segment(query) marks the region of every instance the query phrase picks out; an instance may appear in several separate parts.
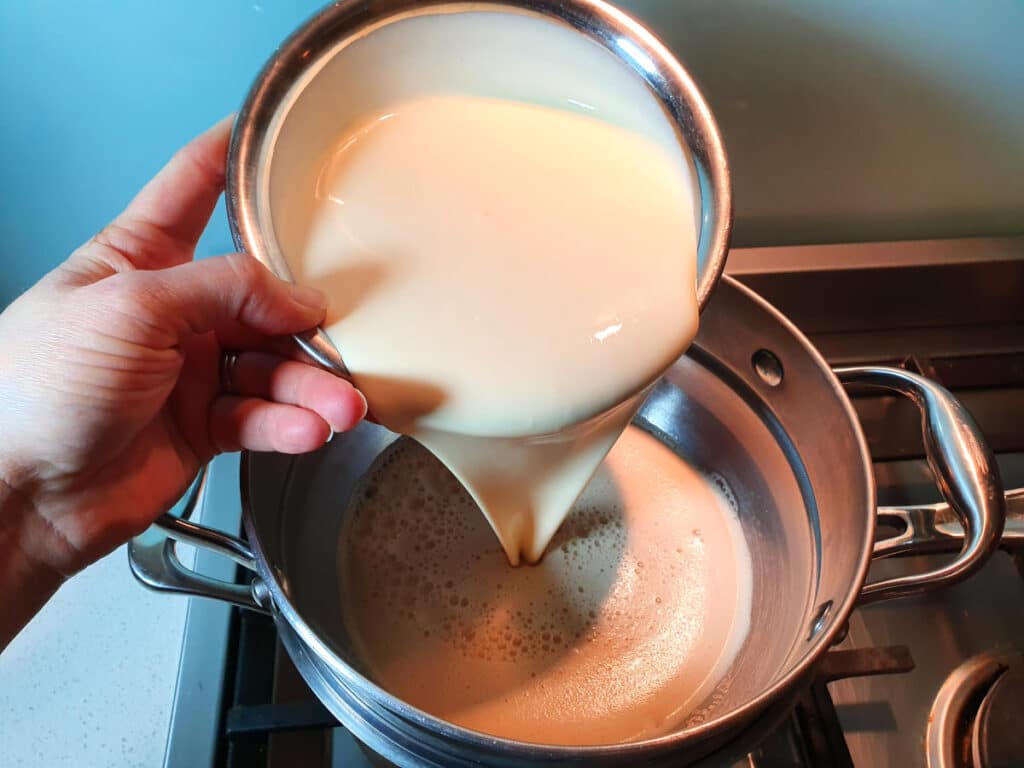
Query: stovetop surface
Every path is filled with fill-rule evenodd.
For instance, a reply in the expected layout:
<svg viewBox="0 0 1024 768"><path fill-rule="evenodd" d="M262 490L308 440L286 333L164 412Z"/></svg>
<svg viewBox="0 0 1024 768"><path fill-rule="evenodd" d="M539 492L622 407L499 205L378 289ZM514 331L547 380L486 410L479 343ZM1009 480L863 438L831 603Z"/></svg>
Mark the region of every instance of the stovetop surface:
<svg viewBox="0 0 1024 768"><path fill-rule="evenodd" d="M909 647L916 667L910 672L892 677L876 676L837 681L829 686L854 766L903 768L925 765L925 737L932 706L944 681L962 662L980 653L1012 653L1024 650L1024 574L1020 557L998 550L981 571L959 585L926 595L859 608L851 617L848 636L839 648L882 647L898 643ZM905 462L876 468L876 475L892 484L879 484L879 501L884 504L930 503L939 500L932 484L919 481L928 473L924 462ZM936 555L879 561L872 566L869 580L933 568L945 558ZM1000 456L1001 475L1008 487L1024 487L1024 453Z"/></svg>

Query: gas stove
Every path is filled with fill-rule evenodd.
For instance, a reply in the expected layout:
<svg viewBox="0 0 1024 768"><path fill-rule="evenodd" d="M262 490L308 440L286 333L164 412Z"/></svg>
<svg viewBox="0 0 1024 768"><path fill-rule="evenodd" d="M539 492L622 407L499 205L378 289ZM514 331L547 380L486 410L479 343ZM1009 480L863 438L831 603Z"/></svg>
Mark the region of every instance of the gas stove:
<svg viewBox="0 0 1024 768"><path fill-rule="evenodd" d="M1024 765L1024 730L1017 725L1024 697L1024 492L1012 495L1003 547L970 580L943 591L857 609L843 641L828 653L793 711L777 725L769 723L755 748L738 765L754 768L852 767L1005 768ZM774 304L802 329L832 365L877 363L903 366L931 377L951 389L972 413L997 455L1005 488L1024 487L1024 238L1006 238L749 249L733 251L726 270ZM190 606L166 766L343 766L357 768L371 765L353 740L305 686L278 642L273 623L267 616L196 601ZM930 505L940 502L921 450L919 414L909 403L875 394L850 392L875 462L879 505L895 507ZM237 464L226 458L214 466L204 523L237 527ZM869 580L920 570L949 553L876 561ZM898 533L899 520L882 518L879 535ZM225 567L198 556L199 569Z"/></svg>

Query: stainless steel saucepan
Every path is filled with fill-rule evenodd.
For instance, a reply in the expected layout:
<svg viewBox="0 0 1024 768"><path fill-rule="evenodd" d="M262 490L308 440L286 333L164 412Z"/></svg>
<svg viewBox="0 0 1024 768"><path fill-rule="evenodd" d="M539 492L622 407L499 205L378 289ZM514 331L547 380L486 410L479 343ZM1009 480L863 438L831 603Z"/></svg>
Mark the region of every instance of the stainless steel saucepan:
<svg viewBox="0 0 1024 768"><path fill-rule="evenodd" d="M733 280L723 279L705 310L698 339L656 387L634 421L693 465L723 475L737 497L743 529L752 558L754 587L750 633L727 678L692 719L661 739L602 747L558 747L513 742L466 730L411 707L364 678L348 649L336 574L337 543L347 498L378 455L397 437L381 427L366 423L311 455L244 454L240 476L246 542L175 518L162 520L166 541L133 544L130 561L137 577L152 588L209 596L270 613L297 668L331 712L372 751L398 766L673 766L721 756L753 722L787 709L794 690L814 672L817 662L840 635L856 604L900 597L955 583L978 569L1000 541L1006 507L997 468L972 419L946 390L914 374L890 368L848 368L833 372L800 332L766 302ZM911 510L876 509L873 475L865 441L842 384L875 386L910 398L920 407L925 448L946 506ZM251 582L239 585L211 581L184 568L174 554L174 539L214 549L251 570ZM864 584L871 558L949 548L958 543L957 555L934 572ZM875 541L878 516L904 522L908 528L891 541ZM1023 536L1024 511L1018 508L1010 535Z"/></svg>

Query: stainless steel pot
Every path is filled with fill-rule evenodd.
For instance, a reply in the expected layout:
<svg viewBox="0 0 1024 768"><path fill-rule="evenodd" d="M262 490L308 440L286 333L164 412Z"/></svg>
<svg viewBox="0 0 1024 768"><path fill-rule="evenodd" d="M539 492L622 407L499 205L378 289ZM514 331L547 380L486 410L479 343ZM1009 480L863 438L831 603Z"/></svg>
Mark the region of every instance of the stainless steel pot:
<svg viewBox="0 0 1024 768"><path fill-rule="evenodd" d="M972 419L946 390L916 375L890 368L850 368L833 372L799 331L767 303L735 281L724 278L703 313L699 338L656 387L634 421L694 465L721 474L734 491L753 564L754 590L750 635L723 683L691 720L663 738L604 747L554 747L513 742L462 729L409 706L364 678L348 649L336 576L337 539L348 496L379 453L397 437L377 425L364 424L308 456L244 454L240 477L246 542L171 517L159 521L169 538L156 543L133 542L130 559L135 576L152 588L214 597L272 614L283 642L307 682L339 720L373 751L398 766L675 766L707 758L720 765L722 751L743 743L736 738L789 707L789 699L841 633L855 604L912 594L961 581L981 566L1000 541L1006 508L997 468ZM925 447L946 507L876 511L870 457L842 383L880 387L911 398L921 409ZM948 548L953 540L959 544L956 558L934 571L865 585L871 557ZM218 551L252 571L251 583L239 585L211 581L184 568L174 554L175 538ZM876 519L881 516L907 525L896 539L875 542ZM1018 506L1013 535L1022 536L1024 513Z"/></svg>

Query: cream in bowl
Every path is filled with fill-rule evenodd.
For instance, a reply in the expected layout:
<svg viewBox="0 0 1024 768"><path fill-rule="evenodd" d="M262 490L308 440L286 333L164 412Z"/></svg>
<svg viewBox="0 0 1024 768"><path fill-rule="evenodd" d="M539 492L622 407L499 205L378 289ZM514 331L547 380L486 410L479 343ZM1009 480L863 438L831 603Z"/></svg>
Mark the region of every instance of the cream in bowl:
<svg viewBox="0 0 1024 768"><path fill-rule="evenodd" d="M676 128L647 84L615 55L567 26L512 9L424 15L392 22L328 55L295 86L296 96L277 123L266 198L275 238L295 279L327 290L331 303L326 330L380 422L423 443L459 477L485 513L512 563L538 560L573 502L634 413L640 393L687 348L697 329L696 263L699 205L695 172Z"/></svg>

